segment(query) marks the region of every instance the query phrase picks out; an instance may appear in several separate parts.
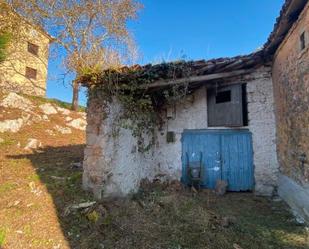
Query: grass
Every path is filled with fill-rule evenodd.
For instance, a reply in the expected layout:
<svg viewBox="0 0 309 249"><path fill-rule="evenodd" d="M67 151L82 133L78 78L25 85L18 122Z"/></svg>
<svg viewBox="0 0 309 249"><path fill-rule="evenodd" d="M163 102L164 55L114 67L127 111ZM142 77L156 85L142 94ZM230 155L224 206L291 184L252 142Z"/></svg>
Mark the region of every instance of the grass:
<svg viewBox="0 0 309 249"><path fill-rule="evenodd" d="M2 228L0 228L0 248L2 248L4 246L5 240L6 231Z"/></svg>
<svg viewBox="0 0 309 249"><path fill-rule="evenodd" d="M76 220L70 221L61 218L67 206L88 199L89 194L81 190L81 172L72 170L71 163L82 161L85 137L84 131L72 129L72 136L64 135L57 133L53 136L46 133L45 129L53 129L57 125L66 126L65 115L59 114L49 116L49 122L43 121L34 122L30 125L26 125L18 133L1 133L0 137L4 140L0 145L0 221L0 226L6 228L5 239L5 248L15 249L24 248L58 248L58 244L63 248L70 248L71 242L67 234L69 230L80 231L79 224L80 219L88 220L84 215ZM32 152L23 150L29 138L35 138L42 142L44 146L41 150ZM15 119L20 117L22 110L1 108L0 113L3 119ZM61 103L55 100L47 100L43 98L33 98L25 96L31 98L33 105L39 105L50 101L56 105L68 108L69 104ZM70 117L79 119L80 113L71 112ZM53 179L51 176L64 177L65 181ZM35 108L39 115L42 115L39 108ZM7 95L0 93L0 99Z"/></svg>
<svg viewBox="0 0 309 249"><path fill-rule="evenodd" d="M16 188L16 184L11 182L5 182L7 183L0 184L0 196L1 196L8 193L15 188Z"/></svg>
<svg viewBox="0 0 309 249"><path fill-rule="evenodd" d="M102 238L101 243L108 248L113 248L116 244L118 248L179 248L196 249L203 248L210 249L233 248L233 244L238 244L241 248L260 249L277 249L307 248L307 235L303 227L295 223L291 215L282 203L275 203L264 198L257 198L248 193L230 193L223 197L217 197L213 194L208 192L202 192L196 195L187 190L179 192L163 186L159 191L155 189L142 194L136 195L131 199L112 204L108 200L102 204L109 212L110 222L107 224L102 221L96 224L100 231L96 238ZM222 222L227 217L234 221L226 227Z"/></svg>
<svg viewBox="0 0 309 249"><path fill-rule="evenodd" d="M0 146L0 246L12 249L37 248L86 249L190 249L233 249L237 248L248 249L307 249L309 242L309 235L303 226L298 225L284 204L266 198L256 197L250 193L229 193L221 198L208 191L202 191L196 194L187 189L180 189L173 185L145 182L139 192L125 199L105 199L86 209L73 210L69 208L74 204L93 201L93 196L82 189L82 171L71 168L72 162L81 162L83 158L85 135L82 131L74 130L71 136L58 134L54 136L48 135L44 130L51 129L56 123L65 126L64 117L56 116L50 118L50 122L33 124L14 134L8 133L0 134L6 142ZM37 151L30 152L22 149L30 136L43 142L44 147ZM39 100L37 104L43 103L45 99ZM17 147L17 142L21 142L21 147Z"/></svg>
<svg viewBox="0 0 309 249"><path fill-rule="evenodd" d="M36 96L24 95L23 93L23 96L27 97L29 99L34 101L38 104L51 103L63 108L70 109L71 109L71 103L66 102L56 99L52 98L52 99ZM86 108L85 107L80 105L77 111L84 112Z"/></svg>
<svg viewBox="0 0 309 249"><path fill-rule="evenodd" d="M284 204L280 202L273 202L268 199L255 196L249 193L230 193L222 197L218 197L209 191L202 191L196 194L187 189L177 190L170 185L158 184L151 184L147 188L143 188L137 193L126 199L103 200L89 209L73 210L66 215L65 209L71 205L89 201L93 201L92 196L82 190L82 172L71 168L71 163L82 159L83 146L75 145L57 147L48 147L37 153L27 155L14 157L14 161L20 160L24 163L30 162L32 167L36 169L32 174L25 174L23 181L35 181L37 187L46 188L45 192L53 198L51 203L26 191L24 195L29 196L36 206L30 212L20 208L19 220L23 222L22 215L25 211L28 217L35 217L48 207L48 212L55 209L57 216L53 217L48 215L35 225L24 224L23 234L24 232L23 248L30 244L33 248L51 248L57 244L54 240L49 242L50 235L55 238L60 231L64 236L61 245L66 248L94 249L102 247L106 248L129 249L138 248L142 249L169 248L196 249L235 249L233 245L237 245L244 249L303 249L307 248L308 235L303 227L296 223ZM46 223L53 228L45 238L39 227ZM223 220L227 217L232 220L231 224L224 225ZM6 238L10 245L14 245L10 233ZM8 220L13 223L16 216L12 215ZM10 186L2 188L8 191L12 190ZM67 241L67 246L63 246ZM52 176L56 176L55 180Z"/></svg>
<svg viewBox="0 0 309 249"><path fill-rule="evenodd" d="M0 148L3 147L5 147L13 145L15 141L14 140L4 139L3 140L5 141L0 142Z"/></svg>

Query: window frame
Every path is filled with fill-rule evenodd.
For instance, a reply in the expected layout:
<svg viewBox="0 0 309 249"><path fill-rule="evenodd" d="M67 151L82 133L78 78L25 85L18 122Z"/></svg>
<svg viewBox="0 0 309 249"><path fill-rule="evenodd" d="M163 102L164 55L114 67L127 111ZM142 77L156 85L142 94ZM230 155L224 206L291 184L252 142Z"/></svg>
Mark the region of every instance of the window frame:
<svg viewBox="0 0 309 249"><path fill-rule="evenodd" d="M25 77L30 80L37 80L38 70L30 67L26 66L25 73Z"/></svg>
<svg viewBox="0 0 309 249"><path fill-rule="evenodd" d="M27 51L33 55L38 56L39 56L39 48L41 48L37 45L33 43L28 41L27 44Z"/></svg>
<svg viewBox="0 0 309 249"><path fill-rule="evenodd" d="M231 84L212 87L207 88L207 123L208 127L248 127L248 117L246 83L238 83L234 82L236 83ZM216 97L221 91L221 93L227 91L231 91L231 100L217 103Z"/></svg>

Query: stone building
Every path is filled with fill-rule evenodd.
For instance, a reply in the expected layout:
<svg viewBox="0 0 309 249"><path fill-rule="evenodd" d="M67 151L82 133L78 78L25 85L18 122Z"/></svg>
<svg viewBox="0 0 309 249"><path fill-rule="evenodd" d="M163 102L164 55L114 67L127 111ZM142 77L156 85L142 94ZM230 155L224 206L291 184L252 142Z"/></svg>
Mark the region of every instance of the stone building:
<svg viewBox="0 0 309 249"><path fill-rule="evenodd" d="M137 190L142 179L180 180L185 184L189 184L188 169L195 167L202 171L200 182L202 187L214 188L217 180L227 180L229 191L253 191L259 195L271 196L278 193L304 218L309 218L308 166L308 145L309 129L308 102L309 98L308 53L308 2L304 0L286 0L273 31L262 49L249 55L230 58L222 58L205 61L174 62L165 64L140 66L120 69L117 73L117 85L126 85L153 77L147 86L141 85L144 90L143 94L155 96L175 88L186 89L188 94L173 103L166 103L157 111L160 117L151 137L144 134L144 140L151 141L153 146L146 152L139 150L139 141L128 128L116 127L115 124L126 110L117 98L113 97L107 102L99 97L104 85L111 83L105 80L111 78L111 70L102 73L109 76L93 85L86 77L83 82L89 89L87 120L87 143L85 151L83 182L85 189L92 190L97 198L104 196L123 196ZM186 69L187 74L177 73L180 66ZM171 74L170 68L176 68ZM131 71L136 72L133 77Z"/></svg>
<svg viewBox="0 0 309 249"><path fill-rule="evenodd" d="M276 187L278 168L276 155L275 136L275 118L273 106L271 71L269 67L257 65L255 61L251 64L251 55L247 57L239 57L231 59L215 60L211 62L193 62L194 67L198 67L197 71L211 65L229 66L238 64L238 70L225 71L221 73L204 74L196 77L218 76L218 78L210 81L189 82L189 91L193 93L173 104L162 108L160 115L164 121L161 127L156 127L155 144L147 153L140 153L137 148L139 143L131 134L131 130L123 128L117 136L112 136L115 121L119 118L121 107L116 101L109 105L107 113L111 114L102 122L102 117L103 110L97 107L103 104L94 98L90 97L88 107L87 147L85 151L84 172L84 185L93 188L99 187L99 197L102 186L106 195L125 195L138 189L140 180L144 178L154 179L161 175L162 180L182 179L185 165L185 153L189 153L191 158L196 145L196 153L203 152L203 160L208 161L209 165L205 173L205 182L212 189L218 176L214 175L210 180L211 171L220 171L219 166L214 163L221 155L215 155L230 146L237 146L237 139L241 144L242 149L234 153L248 154L246 160L232 163L245 166L248 173L238 180L244 182L235 188L241 190L254 190L259 194L272 195ZM186 143L183 139L191 134L194 141L194 132L199 136L205 137L204 143L195 141ZM228 131L232 140L225 140L229 144L221 148L217 143L222 133L223 138ZM211 112L223 107L223 118L214 116ZM221 102L212 104L212 98L216 97L213 92L218 92L216 102ZM213 147L217 147L211 154L207 154ZM240 119L229 119L238 114ZM217 125L210 122L220 121ZM238 61L245 61L239 66ZM225 94L230 94L225 101ZM169 142L167 136L173 137ZM193 148L185 149L185 145ZM248 184L247 177L251 178Z"/></svg>
<svg viewBox="0 0 309 249"><path fill-rule="evenodd" d="M272 70L276 115L277 139L277 148L280 171L278 186L279 195L303 218L309 223L309 119L309 5L308 1L293 1L298 8L298 18L292 13L285 16L285 20L294 20L291 27L274 54ZM282 24L280 28L284 29L286 24Z"/></svg>
<svg viewBox="0 0 309 249"><path fill-rule="evenodd" d="M0 17L1 21L0 30L7 32L11 37L6 53L7 55L5 61L0 64L0 89L18 92L32 95L45 96L49 53L49 46L53 39L52 37L41 28L30 23L16 13L5 3L1 3L1 8Z"/></svg>

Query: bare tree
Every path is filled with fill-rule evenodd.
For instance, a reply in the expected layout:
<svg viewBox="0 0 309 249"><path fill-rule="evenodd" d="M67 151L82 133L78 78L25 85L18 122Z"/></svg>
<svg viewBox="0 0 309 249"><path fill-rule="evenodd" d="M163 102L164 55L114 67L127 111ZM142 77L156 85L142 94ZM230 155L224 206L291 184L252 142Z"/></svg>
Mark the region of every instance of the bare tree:
<svg viewBox="0 0 309 249"><path fill-rule="evenodd" d="M92 71L101 70L105 68L117 66L125 61L130 60L134 54L135 48L133 40L127 26L127 22L132 19L136 18L138 9L142 6L134 0L29 0L8 0L7 2L21 15L30 21L41 26L55 38L56 43L65 49L65 59L64 64L68 72L74 73L76 79L86 71ZM78 108L78 95L80 87L78 81L74 79L72 83L73 90L72 109L75 110Z"/></svg>

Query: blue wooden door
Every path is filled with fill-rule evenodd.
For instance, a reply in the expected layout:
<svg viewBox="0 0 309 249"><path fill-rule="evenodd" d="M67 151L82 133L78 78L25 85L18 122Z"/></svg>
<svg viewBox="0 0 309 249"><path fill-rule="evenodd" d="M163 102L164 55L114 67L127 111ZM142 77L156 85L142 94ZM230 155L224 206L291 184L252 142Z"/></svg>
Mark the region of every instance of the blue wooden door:
<svg viewBox="0 0 309 249"><path fill-rule="evenodd" d="M186 184L188 184L187 168L189 163L190 165L200 163L202 166L202 170L203 180L202 187L213 189L218 179L225 180L228 182L228 191L245 191L253 189L254 179L253 173L252 144L251 133L246 130L187 130L183 133L182 140L182 181Z"/></svg>

